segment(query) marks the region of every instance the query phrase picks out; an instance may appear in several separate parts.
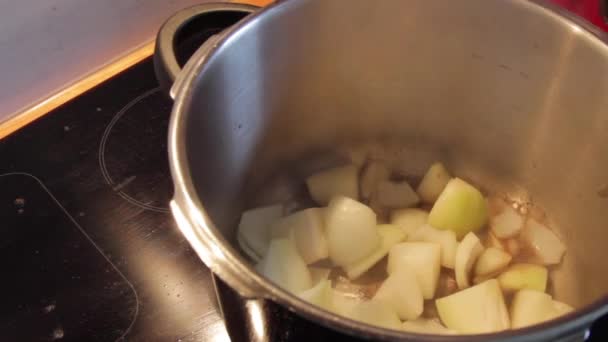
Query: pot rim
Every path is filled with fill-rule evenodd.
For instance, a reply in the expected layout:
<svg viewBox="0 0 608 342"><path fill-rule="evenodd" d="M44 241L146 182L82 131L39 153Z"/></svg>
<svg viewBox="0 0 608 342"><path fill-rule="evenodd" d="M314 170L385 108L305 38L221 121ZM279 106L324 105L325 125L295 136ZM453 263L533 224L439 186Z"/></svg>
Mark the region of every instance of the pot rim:
<svg viewBox="0 0 608 342"><path fill-rule="evenodd" d="M218 276L245 298L271 300L304 317L328 328L340 331L349 335L386 341L402 340L406 339L442 342L470 342L486 340L501 341L534 341L542 339L552 340L579 334L586 329L596 320L608 312L608 294L583 308L556 319L526 328L487 334L467 335L431 335L402 332L373 326L336 315L315 306L282 289L257 273L250 264L222 235L208 216L201 201L194 190L185 148L185 128L186 109L195 95L192 84L219 55L224 48L229 45L263 17L275 15L284 10L295 7L308 0L280 0L245 18L227 30L205 58L196 61L190 73L184 76L181 86L175 92L175 100L170 121L168 143L170 168L176 192L170 206L179 228L202 260ZM571 27L576 33L592 39L603 48L608 59L608 35L581 18L554 4L541 0L508 0L512 3L543 15L553 16L557 20Z"/></svg>

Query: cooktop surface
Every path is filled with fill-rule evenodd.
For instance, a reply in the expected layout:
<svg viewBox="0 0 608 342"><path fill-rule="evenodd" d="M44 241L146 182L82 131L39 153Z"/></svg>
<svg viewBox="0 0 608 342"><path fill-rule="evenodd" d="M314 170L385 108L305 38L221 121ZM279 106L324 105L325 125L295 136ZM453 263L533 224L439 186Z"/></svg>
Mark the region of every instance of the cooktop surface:
<svg viewBox="0 0 608 342"><path fill-rule="evenodd" d="M167 130L172 102L156 85L151 59L146 60L98 87L0 141L0 227L4 236L0 240L0 266L5 275L0 287L4 302L0 309L0 341L230 341L218 307L211 273L193 252L178 230L168 210L172 189L167 157ZM272 303L246 303L220 282L218 288L233 341L249 340L298 341L342 339L338 335L292 315L286 315ZM605 317L591 334L591 340L600 340L608 324Z"/></svg>
<svg viewBox="0 0 608 342"><path fill-rule="evenodd" d="M154 75L152 62L149 58L0 141L0 251L0 266L4 272L0 287L2 302L0 309L0 341L230 341L228 330L233 341L342 341L343 336L291 314L270 302L244 301L218 280L215 287L211 273L193 252L178 230L168 210L172 189L167 157L167 132L172 102L159 88ZM202 33L181 43L181 63L208 37L243 16L222 15L207 23ZM602 341L608 329L608 316L594 325L589 341ZM216 297L216 286L225 319L221 316Z"/></svg>
<svg viewBox="0 0 608 342"><path fill-rule="evenodd" d="M218 310L210 272L192 251L178 231L168 210L172 190L167 157L166 134L172 101L158 89L151 62L147 60L31 124L0 142L0 227L4 236L0 240L0 263L5 275L0 287L3 294L3 304L0 308L0 341L111 341L125 339L131 341L215 341L229 340Z"/></svg>

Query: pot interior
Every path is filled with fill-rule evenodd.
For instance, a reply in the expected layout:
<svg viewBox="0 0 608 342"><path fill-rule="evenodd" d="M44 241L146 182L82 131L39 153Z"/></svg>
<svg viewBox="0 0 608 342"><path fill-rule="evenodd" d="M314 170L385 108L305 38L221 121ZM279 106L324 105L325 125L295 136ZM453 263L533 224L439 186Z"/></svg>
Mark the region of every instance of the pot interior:
<svg viewBox="0 0 608 342"><path fill-rule="evenodd" d="M481 186L487 194L495 193L542 208L551 223L568 247L564 262L554 271L551 286L556 298L580 308L605 296L608 291L608 259L605 245L608 240L608 48L598 38L533 2L465 0L454 6L446 6L444 1L415 0L351 1L313 1L295 0L278 5L244 26L216 51L183 99L184 144L192 184L210 219L235 248L226 247L229 253L238 253L234 233L243 209L305 196L304 178L317 170L344 162L350 151L366 146L395 165L406 176L417 180L433 161L443 161L452 173Z"/></svg>

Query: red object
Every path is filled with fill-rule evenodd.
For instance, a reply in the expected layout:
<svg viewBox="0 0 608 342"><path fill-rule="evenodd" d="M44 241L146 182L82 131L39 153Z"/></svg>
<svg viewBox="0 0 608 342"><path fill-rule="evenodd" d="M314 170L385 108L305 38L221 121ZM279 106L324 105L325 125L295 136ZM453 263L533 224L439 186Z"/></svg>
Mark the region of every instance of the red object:
<svg viewBox="0 0 608 342"><path fill-rule="evenodd" d="M604 31L608 32L608 18L606 18L606 7L602 6L608 6L608 0L551 0L555 3L580 16Z"/></svg>

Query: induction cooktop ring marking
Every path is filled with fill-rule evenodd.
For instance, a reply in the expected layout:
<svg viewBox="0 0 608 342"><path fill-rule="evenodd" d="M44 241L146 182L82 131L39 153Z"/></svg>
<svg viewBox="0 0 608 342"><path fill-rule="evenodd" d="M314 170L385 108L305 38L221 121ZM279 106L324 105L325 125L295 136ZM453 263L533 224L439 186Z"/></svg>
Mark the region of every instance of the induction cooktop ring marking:
<svg viewBox="0 0 608 342"><path fill-rule="evenodd" d="M156 87L145 92L134 99L119 111L112 119L104 131L100 144L98 155L100 168L103 176L108 185L121 197L132 204L148 210L165 213L169 213L169 209L142 202L132 197L121 189L134 180L136 176L132 176L117 184L111 177L106 165L105 154L106 145L111 131L115 125L125 113L140 101L160 91L160 87Z"/></svg>
<svg viewBox="0 0 608 342"><path fill-rule="evenodd" d="M12 172L10 173L0 174L0 177L17 176L25 176L34 179L56 204L83 235L114 270L125 282L131 289L135 298L135 311L132 320L125 330L114 342L123 341L128 333L130 332L134 325L139 314L139 310L140 302L138 294L134 286L124 274L120 270L108 257L103 251L86 232L82 227L62 205L52 193L40 179L33 175L25 172Z"/></svg>

